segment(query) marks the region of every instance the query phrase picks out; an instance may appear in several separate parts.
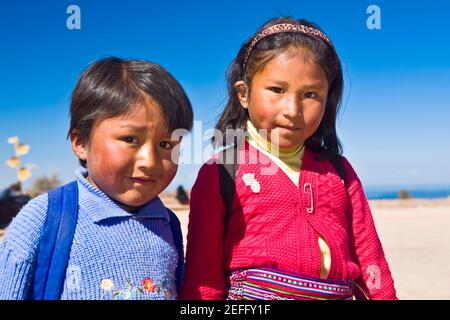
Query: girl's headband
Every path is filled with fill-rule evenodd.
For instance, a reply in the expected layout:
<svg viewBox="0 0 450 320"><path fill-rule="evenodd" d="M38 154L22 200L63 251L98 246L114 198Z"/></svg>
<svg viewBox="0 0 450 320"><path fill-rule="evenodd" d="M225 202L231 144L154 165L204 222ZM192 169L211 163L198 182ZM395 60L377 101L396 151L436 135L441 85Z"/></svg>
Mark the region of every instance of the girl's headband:
<svg viewBox="0 0 450 320"><path fill-rule="evenodd" d="M243 70L245 70L247 63L252 51L258 42L262 39L273 34L285 32L297 32L307 34L321 39L329 44L333 49L333 46L329 38L322 32L316 28L300 24L285 23L279 24L271 26L263 30L254 37L252 41L247 50L243 65Z"/></svg>

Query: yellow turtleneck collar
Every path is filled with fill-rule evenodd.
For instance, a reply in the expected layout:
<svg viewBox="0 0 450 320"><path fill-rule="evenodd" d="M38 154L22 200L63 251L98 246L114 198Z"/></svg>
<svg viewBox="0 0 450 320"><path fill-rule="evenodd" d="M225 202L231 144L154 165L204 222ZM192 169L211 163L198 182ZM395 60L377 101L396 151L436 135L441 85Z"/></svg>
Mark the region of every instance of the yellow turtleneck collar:
<svg viewBox="0 0 450 320"><path fill-rule="evenodd" d="M269 141L265 138L260 135L257 130L252 123L249 118L246 123L246 127L248 134L249 142L256 146L259 149L275 156L281 159L287 159L291 158L296 157L303 151L304 144L300 144L300 145L293 149L280 148L275 146Z"/></svg>

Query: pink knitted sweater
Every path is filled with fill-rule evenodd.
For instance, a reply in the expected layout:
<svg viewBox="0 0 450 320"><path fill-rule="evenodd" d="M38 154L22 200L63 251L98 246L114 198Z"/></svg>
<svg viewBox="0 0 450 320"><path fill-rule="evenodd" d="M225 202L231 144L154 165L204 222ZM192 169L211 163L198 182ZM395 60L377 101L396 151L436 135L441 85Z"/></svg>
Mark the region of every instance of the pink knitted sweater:
<svg viewBox="0 0 450 320"><path fill-rule="evenodd" d="M397 299L393 280L377 233L366 197L359 179L348 161L344 158L344 165L349 186L347 192L340 178L329 161L320 161L306 148L297 188L281 169L271 174L269 167L274 168L275 164L266 156L246 142L240 150L240 162L236 178L236 192L225 237L223 224L225 211L220 192L218 168L216 163L202 165L191 194L185 275L180 297L184 299L224 299L226 292L226 274L235 269L269 266L320 278L321 261L318 239L319 234L326 240L331 252L331 264L328 279L353 279L373 299Z"/></svg>

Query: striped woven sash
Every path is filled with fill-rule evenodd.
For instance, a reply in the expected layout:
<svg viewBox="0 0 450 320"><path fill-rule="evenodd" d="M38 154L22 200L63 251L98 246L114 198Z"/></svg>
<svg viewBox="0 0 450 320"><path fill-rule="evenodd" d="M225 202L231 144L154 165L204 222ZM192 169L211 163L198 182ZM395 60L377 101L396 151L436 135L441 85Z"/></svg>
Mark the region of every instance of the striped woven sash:
<svg viewBox="0 0 450 320"><path fill-rule="evenodd" d="M272 268L263 267L240 270L232 272L228 278L229 289L227 299L232 300L336 300L351 300L353 297L353 281L345 281L321 279Z"/></svg>

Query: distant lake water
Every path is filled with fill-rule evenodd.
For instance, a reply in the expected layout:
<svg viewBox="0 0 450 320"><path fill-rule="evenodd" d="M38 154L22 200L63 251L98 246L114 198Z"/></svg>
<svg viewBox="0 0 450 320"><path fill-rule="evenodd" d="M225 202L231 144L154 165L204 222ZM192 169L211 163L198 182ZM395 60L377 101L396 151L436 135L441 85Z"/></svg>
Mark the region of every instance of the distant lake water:
<svg viewBox="0 0 450 320"><path fill-rule="evenodd" d="M412 198L430 198L428 199L446 198L450 196L450 185L448 186L365 186L364 188L366 195L369 200L388 199L398 199L400 190L404 190L408 191Z"/></svg>

